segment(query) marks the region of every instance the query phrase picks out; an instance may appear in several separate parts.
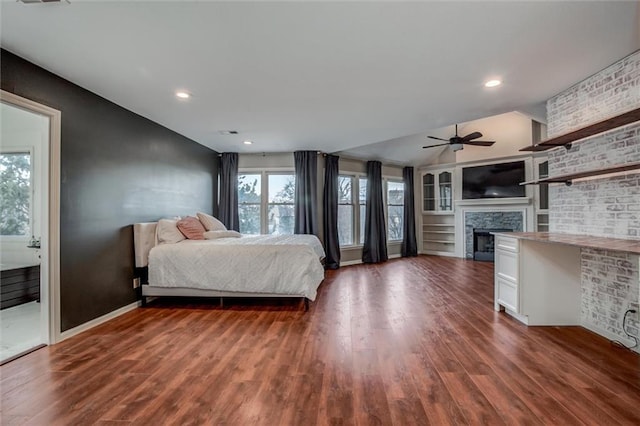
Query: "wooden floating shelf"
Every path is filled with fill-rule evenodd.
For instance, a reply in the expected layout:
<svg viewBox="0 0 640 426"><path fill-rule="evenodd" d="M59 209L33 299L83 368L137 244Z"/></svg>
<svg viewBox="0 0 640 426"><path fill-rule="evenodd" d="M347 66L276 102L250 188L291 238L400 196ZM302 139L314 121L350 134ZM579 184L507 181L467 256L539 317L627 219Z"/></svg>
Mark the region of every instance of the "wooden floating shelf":
<svg viewBox="0 0 640 426"><path fill-rule="evenodd" d="M584 178L601 175L610 174L634 170L640 169L640 162L636 162L617 166L609 167L581 172L545 178L537 180L524 182L520 183L520 185L532 185L554 183L564 183L570 186L574 179Z"/></svg>
<svg viewBox="0 0 640 426"><path fill-rule="evenodd" d="M570 148L572 142L579 140L620 127L640 120L640 107L614 117L598 122L568 133L552 138L540 142L535 145L523 148L518 151L536 152L548 150L560 146L564 146Z"/></svg>

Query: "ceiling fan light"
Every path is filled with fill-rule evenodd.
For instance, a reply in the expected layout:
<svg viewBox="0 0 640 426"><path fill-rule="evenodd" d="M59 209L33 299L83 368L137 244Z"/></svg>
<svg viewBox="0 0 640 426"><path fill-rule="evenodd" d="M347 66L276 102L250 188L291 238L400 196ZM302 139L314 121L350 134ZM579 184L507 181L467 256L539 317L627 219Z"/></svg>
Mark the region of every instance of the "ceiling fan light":
<svg viewBox="0 0 640 426"><path fill-rule="evenodd" d="M464 147L462 143L452 143L450 145L453 151L456 152L463 149L463 147Z"/></svg>

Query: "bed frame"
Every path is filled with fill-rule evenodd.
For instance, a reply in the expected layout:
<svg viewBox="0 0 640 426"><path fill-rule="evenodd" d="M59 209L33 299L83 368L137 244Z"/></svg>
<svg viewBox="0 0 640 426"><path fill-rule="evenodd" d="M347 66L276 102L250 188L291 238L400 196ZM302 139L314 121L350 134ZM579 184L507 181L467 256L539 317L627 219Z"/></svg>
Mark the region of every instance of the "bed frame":
<svg viewBox="0 0 640 426"><path fill-rule="evenodd" d="M146 282L142 282L139 291L142 306L145 306L147 302L147 297L199 297L220 298L220 306L223 306L223 298L300 298L300 295L268 293L235 292L189 288L179 288L155 287ZM148 222L133 224L134 238L135 264L137 271L136 276L144 278L142 281L148 281L147 278L149 252L157 244L156 231L157 222ZM305 312L309 310L309 299L303 296Z"/></svg>

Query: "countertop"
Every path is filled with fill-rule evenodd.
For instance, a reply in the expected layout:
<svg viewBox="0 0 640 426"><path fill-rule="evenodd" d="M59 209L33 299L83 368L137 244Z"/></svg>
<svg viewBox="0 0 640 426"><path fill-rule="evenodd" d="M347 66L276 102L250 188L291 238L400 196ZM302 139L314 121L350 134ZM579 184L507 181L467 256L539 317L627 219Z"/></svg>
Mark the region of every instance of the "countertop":
<svg viewBox="0 0 640 426"><path fill-rule="evenodd" d="M493 235L501 235L518 239L535 241L545 243L563 244L587 248L608 250L640 254L640 240L636 240L580 235L559 233L539 232L497 232Z"/></svg>

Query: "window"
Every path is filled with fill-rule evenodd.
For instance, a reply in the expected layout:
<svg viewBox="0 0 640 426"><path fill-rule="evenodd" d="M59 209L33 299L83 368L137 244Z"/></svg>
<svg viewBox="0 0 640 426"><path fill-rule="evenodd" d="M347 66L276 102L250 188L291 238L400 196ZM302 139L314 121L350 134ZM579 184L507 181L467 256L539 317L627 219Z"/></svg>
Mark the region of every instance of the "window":
<svg viewBox="0 0 640 426"><path fill-rule="evenodd" d="M18 152L14 153L0 153L0 203L1 207L0 228L0 235L7 236L26 236L30 235L31 201L31 156L29 152Z"/></svg>
<svg viewBox="0 0 640 426"><path fill-rule="evenodd" d="M238 205L240 228L240 232L246 234L293 234L294 228L294 212L295 176L291 173L253 172L255 173L238 173Z"/></svg>
<svg viewBox="0 0 640 426"><path fill-rule="evenodd" d="M267 233L276 235L285 234L294 234L294 207L295 185L295 177L291 174L268 174L268 226Z"/></svg>
<svg viewBox="0 0 640 426"><path fill-rule="evenodd" d="M359 243L362 244L364 243L366 213L367 182L367 178L358 178L359 200Z"/></svg>
<svg viewBox="0 0 640 426"><path fill-rule="evenodd" d="M240 232L244 234L261 234L261 174L238 174L238 207Z"/></svg>
<svg viewBox="0 0 640 426"><path fill-rule="evenodd" d="M338 217L337 221L338 227L338 237L340 246L353 245L355 240L354 213L353 191L354 177L341 175L338 179Z"/></svg>
<svg viewBox="0 0 640 426"><path fill-rule="evenodd" d="M388 232L388 237L389 241L397 241L403 239L403 221L404 199L404 184L401 182L387 181L387 210Z"/></svg>

